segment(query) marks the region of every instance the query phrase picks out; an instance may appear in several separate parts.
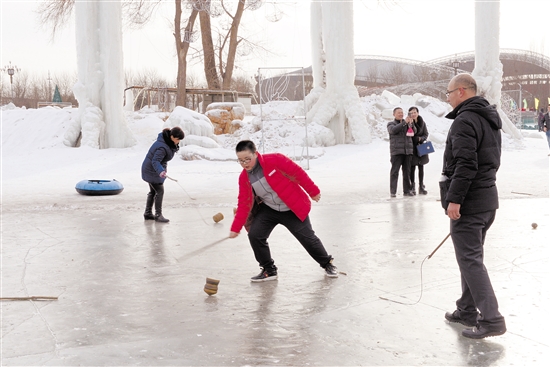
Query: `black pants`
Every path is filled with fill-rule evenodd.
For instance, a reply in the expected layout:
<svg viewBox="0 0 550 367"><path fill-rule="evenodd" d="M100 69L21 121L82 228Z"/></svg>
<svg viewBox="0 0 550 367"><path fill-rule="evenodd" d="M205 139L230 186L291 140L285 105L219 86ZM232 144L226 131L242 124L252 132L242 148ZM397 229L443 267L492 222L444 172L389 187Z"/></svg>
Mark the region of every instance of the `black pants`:
<svg viewBox="0 0 550 367"><path fill-rule="evenodd" d="M499 313L497 300L486 268L483 263L484 255L484 244L486 233L495 219L496 210L468 215L462 215L459 220L451 220L450 228L457 261L461 275L462 295L456 302L460 317L475 324L477 322L491 330L497 330L505 327L504 317ZM478 309L480 314L478 319Z"/></svg>
<svg viewBox="0 0 550 367"><path fill-rule="evenodd" d="M403 192L407 193L411 191L410 178L411 155L399 154L401 155L391 155L390 188L390 194L397 194L397 189L399 173L399 170L401 167L403 179Z"/></svg>
<svg viewBox="0 0 550 367"><path fill-rule="evenodd" d="M258 212L252 222L248 235L251 246L254 252L255 257L261 267L267 270L274 268L274 261L271 257L270 249L267 239L276 225L281 224L287 228L301 244L313 259L318 262L321 267L325 267L329 263L332 258L325 249L321 241L315 234L313 230L308 216L303 222L291 211L280 212L275 210L264 204L260 204Z"/></svg>
<svg viewBox="0 0 550 367"><path fill-rule="evenodd" d="M162 183L156 184L158 183L148 183L150 188L150 192L148 194L149 197L153 197L154 199L154 205L156 214L162 214L162 206L164 191L164 187Z"/></svg>
<svg viewBox="0 0 550 367"><path fill-rule="evenodd" d="M411 190L415 190L415 170L416 166L412 165L410 169L410 186ZM418 169L419 187L424 187L423 181L424 179L424 166L422 165L418 165Z"/></svg>

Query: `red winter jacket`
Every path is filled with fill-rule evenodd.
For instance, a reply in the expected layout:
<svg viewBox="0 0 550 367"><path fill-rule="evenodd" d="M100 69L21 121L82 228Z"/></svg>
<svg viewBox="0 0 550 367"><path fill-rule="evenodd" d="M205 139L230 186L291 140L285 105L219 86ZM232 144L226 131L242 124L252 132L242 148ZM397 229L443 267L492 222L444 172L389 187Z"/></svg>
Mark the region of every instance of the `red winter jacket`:
<svg viewBox="0 0 550 367"><path fill-rule="evenodd" d="M275 153L267 154L263 156L257 153L257 159L262 168L267 182L288 207L293 211L300 220L304 221L308 215L311 208L311 203L310 198L319 194L320 190L301 167L284 155L279 153ZM238 207L230 231L239 233L245 222L252 208L254 200L254 195L247 171L244 168L239 178L239 184Z"/></svg>

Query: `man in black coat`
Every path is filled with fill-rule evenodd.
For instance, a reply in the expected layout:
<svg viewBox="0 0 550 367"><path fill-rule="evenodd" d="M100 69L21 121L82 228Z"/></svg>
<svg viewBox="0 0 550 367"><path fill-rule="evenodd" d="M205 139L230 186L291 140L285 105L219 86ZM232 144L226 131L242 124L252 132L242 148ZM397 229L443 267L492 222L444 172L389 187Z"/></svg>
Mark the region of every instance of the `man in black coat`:
<svg viewBox="0 0 550 367"><path fill-rule="evenodd" d="M550 149L550 106L549 106L546 114L543 115L542 122L542 131L545 132L547 139L549 147Z"/></svg>
<svg viewBox="0 0 550 367"><path fill-rule="evenodd" d="M410 170L413 151L413 142L412 138L417 130L409 116L406 120L403 120L404 113L402 108L397 107L393 109L394 120L387 124L390 141L390 159L391 163L390 180L390 194L392 198L396 196L399 173L401 167L403 178L403 196L413 196L410 180Z"/></svg>
<svg viewBox="0 0 550 367"><path fill-rule="evenodd" d="M506 330L504 317L499 313L497 300L484 263L484 241L487 232L494 220L498 206L498 193L496 185L496 174L500 165L501 147L501 131L502 123L495 106L491 106L485 98L477 96L477 86L474 78L467 74L459 74L448 83L447 100L454 109L445 117L454 120L449 130L444 153L443 175L447 177L447 181L441 182L441 202L450 220L450 230L461 275L462 295L456 302L457 309L453 312L447 312L444 317L450 321L473 327L462 331L462 335L469 338L477 339L505 334Z"/></svg>

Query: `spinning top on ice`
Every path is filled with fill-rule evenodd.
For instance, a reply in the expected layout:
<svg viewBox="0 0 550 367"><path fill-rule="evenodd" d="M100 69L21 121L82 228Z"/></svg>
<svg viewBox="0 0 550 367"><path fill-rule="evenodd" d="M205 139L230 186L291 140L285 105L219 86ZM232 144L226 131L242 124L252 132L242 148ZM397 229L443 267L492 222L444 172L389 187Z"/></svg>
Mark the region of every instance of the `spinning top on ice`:
<svg viewBox="0 0 550 367"><path fill-rule="evenodd" d="M535 229L538 227L537 223L532 223L532 228Z"/></svg>
<svg viewBox="0 0 550 367"><path fill-rule="evenodd" d="M213 216L214 223L215 222L217 223L224 219L224 217L222 213L218 213Z"/></svg>
<svg viewBox="0 0 550 367"><path fill-rule="evenodd" d="M220 281L220 280L215 279L206 277L206 283L204 287L204 290L209 296L212 295L216 294L218 289L218 285Z"/></svg>

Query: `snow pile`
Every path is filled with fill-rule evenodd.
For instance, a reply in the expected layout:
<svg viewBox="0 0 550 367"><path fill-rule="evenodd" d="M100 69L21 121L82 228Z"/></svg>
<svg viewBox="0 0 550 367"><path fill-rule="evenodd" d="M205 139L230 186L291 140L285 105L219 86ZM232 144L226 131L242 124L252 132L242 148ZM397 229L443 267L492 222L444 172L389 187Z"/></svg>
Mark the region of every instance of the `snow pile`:
<svg viewBox="0 0 550 367"><path fill-rule="evenodd" d="M446 103L432 97L420 94L406 95L399 97L392 93L385 91L380 96L374 95L362 98L363 108L372 129L372 136L378 138L388 140L387 123L393 119L393 109L400 106L406 113L410 107L414 106L418 108L420 114L426 123L429 133L429 139L436 147L443 148L445 143L446 137L451 121L444 117L447 113L451 111L451 107Z"/></svg>
<svg viewBox="0 0 550 367"><path fill-rule="evenodd" d="M265 104L252 106L252 116L248 116L239 124L243 126L233 134L213 135L213 124L206 116L182 107L176 107L172 113L158 112L146 107L136 112L126 112L127 125L137 140L137 145L131 149L146 150L156 139L158 134L163 128L179 126L184 130L186 137L180 144L179 157L184 160L217 160L222 161L235 160L234 148L238 142L245 139L254 141L260 152L281 152L295 159L316 158L323 156L327 148L335 144L333 132L327 127L314 123L307 124L307 138L306 134L306 122L303 116L304 106L303 101L293 102L276 101ZM21 151L53 147L58 148L66 144L63 137L72 134L79 134L79 130L72 130L79 109L73 108L60 109L53 107L27 110L3 106L4 129L2 133L2 145L8 150ZM444 149L447 133L452 121L443 117L452 109L448 104L437 99L419 94L400 97L386 93L383 95L372 95L361 98L361 107L368 124L372 138L383 141L388 141L387 123L393 119L392 110L398 106L407 111L409 107L416 106L427 125L431 140L438 151ZM510 135L503 133L503 149L521 149L516 140ZM100 130L97 126L90 126L87 136L99 136L91 134ZM92 116L100 111L90 106L88 113ZM32 119L33 125L27 127L28 119ZM84 125L81 130L86 131L88 126ZM83 141L81 146L91 146ZM13 125L14 129L4 128ZM76 135L72 140L78 140Z"/></svg>
<svg viewBox="0 0 550 367"><path fill-rule="evenodd" d="M10 107L5 110L3 105L2 112L2 149L3 153L7 152L20 154L31 150L56 149L60 149L65 147L63 143L65 132L77 110L73 108L62 109L50 106L38 109L30 109L14 108Z"/></svg>
<svg viewBox="0 0 550 367"><path fill-rule="evenodd" d="M293 157L304 157L308 155L313 158L322 155L324 151L321 147L334 145L333 133L327 128L314 123L307 124L307 141L306 137L306 122L303 115L304 106L302 101L287 102L279 101L272 101L260 106L252 106L253 118L247 118L241 122L242 127L233 134L217 136L223 147L233 150L236 144L242 140L253 140L261 152L269 152L278 151Z"/></svg>
<svg viewBox="0 0 550 367"><path fill-rule="evenodd" d="M178 153L182 159L187 160L207 159L208 160L229 160L230 153L220 148L213 131L213 125L209 118L204 115L189 109L179 106L177 106L172 112L164 124L164 128L181 127L185 134L185 138L180 143L181 147ZM234 159L233 154L230 159Z"/></svg>
<svg viewBox="0 0 550 367"><path fill-rule="evenodd" d="M165 126L170 128L178 126L184 131L185 135L192 135L203 136L212 138L214 136L213 131L213 127L211 121L204 115L189 109L179 106L177 106L172 112L166 121Z"/></svg>
<svg viewBox="0 0 550 367"><path fill-rule="evenodd" d="M216 102L210 103L207 107L207 112L214 110L223 110L230 111L233 119L237 119L241 120L244 118L246 110L242 102Z"/></svg>

